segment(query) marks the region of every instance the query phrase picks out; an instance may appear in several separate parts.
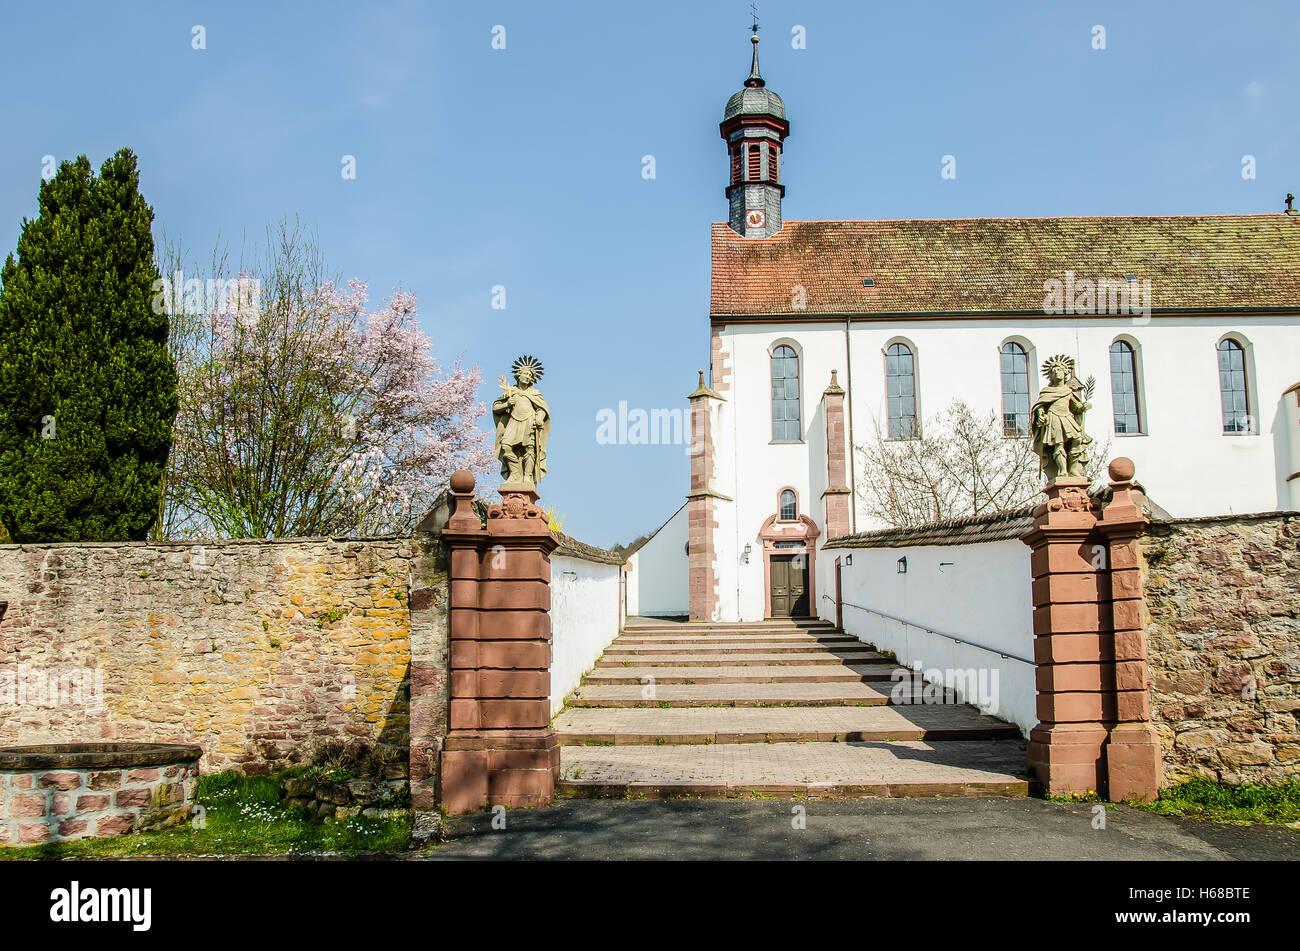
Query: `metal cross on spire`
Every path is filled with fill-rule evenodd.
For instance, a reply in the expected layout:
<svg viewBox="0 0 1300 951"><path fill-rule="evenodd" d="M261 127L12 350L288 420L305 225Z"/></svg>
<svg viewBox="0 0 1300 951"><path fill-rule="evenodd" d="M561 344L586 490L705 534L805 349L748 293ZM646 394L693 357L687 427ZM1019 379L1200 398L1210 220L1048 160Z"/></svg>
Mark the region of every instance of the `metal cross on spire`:
<svg viewBox="0 0 1300 951"><path fill-rule="evenodd" d="M753 17L752 34L751 41L753 45L751 69L750 75L743 84L748 88L762 87L766 84L760 75L758 59L758 46L759 40L758 33L759 29L757 3L751 2L750 9Z"/></svg>

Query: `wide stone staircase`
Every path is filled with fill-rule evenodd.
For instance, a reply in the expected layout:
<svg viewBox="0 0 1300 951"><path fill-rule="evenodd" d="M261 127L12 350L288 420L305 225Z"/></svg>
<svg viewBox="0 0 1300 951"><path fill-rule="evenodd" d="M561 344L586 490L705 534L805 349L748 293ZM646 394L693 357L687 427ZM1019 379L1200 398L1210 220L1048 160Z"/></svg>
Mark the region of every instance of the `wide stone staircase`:
<svg viewBox="0 0 1300 951"><path fill-rule="evenodd" d="M1028 791L1025 748L1019 729L946 696L944 703L924 703L909 677L894 702L896 662L824 621L774 621L732 624L679 622L632 617L552 722L561 746L561 779L559 797L609 796L635 798L767 796L825 798L867 796L1025 796Z"/></svg>

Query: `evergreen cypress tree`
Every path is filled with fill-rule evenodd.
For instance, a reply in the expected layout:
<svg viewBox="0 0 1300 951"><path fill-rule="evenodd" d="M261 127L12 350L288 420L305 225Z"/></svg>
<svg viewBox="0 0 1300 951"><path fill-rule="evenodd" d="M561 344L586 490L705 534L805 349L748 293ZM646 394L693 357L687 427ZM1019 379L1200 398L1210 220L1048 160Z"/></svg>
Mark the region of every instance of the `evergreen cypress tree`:
<svg viewBox="0 0 1300 951"><path fill-rule="evenodd" d="M124 148L104 163L97 178L86 156L62 164L54 178L40 185L38 218L23 221L15 257L9 254L0 273L0 519L14 542L105 541L143 540L159 511L160 492L177 408L177 373L167 351L168 318L151 307L158 278L151 227L153 212L140 194L136 157Z"/></svg>

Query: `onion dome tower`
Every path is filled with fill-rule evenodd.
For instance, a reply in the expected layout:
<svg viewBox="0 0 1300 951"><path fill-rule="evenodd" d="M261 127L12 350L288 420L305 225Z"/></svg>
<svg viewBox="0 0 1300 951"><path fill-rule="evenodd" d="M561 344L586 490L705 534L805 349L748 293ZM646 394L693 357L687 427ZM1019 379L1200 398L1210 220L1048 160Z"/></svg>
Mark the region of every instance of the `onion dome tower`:
<svg viewBox="0 0 1300 951"><path fill-rule="evenodd" d="M753 48L751 70L742 90L731 96L726 105L719 133L727 143L730 160L730 179L726 192L729 202L728 223L732 230L747 238L768 238L782 229L782 199L786 188L780 182L780 151L790 129L781 97L767 87L760 73L758 55L758 28L755 23L751 40Z"/></svg>

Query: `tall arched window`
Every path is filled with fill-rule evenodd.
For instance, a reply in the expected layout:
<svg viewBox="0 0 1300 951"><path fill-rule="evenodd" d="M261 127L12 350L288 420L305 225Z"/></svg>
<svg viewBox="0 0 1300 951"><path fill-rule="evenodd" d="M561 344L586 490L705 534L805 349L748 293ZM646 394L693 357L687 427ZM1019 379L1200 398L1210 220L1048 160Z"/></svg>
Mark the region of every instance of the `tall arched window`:
<svg viewBox="0 0 1300 951"><path fill-rule="evenodd" d="M800 441L801 435L799 404L799 375L798 356L792 347L783 344L772 351L771 361L772 441Z"/></svg>
<svg viewBox="0 0 1300 951"><path fill-rule="evenodd" d="M1123 340L1117 340L1110 346L1110 366L1114 429L1115 434L1133 434L1142 432L1138 398L1138 386L1135 351L1129 343Z"/></svg>
<svg viewBox="0 0 1300 951"><path fill-rule="evenodd" d="M886 350L887 411L888 437L892 439L909 439L918 435L916 410L914 353L905 343L893 343Z"/></svg>
<svg viewBox="0 0 1300 951"><path fill-rule="evenodd" d="M1029 381L1028 358L1024 348L1015 342L1008 342L1001 347L1000 364L1002 399L1003 431L1005 436L1027 436L1029 432Z"/></svg>
<svg viewBox="0 0 1300 951"><path fill-rule="evenodd" d="M1218 344L1218 360L1223 433L1249 433L1255 431L1251 423L1246 370L1245 351L1240 343L1227 337Z"/></svg>
<svg viewBox="0 0 1300 951"><path fill-rule="evenodd" d="M790 489L785 489L780 493L779 504L779 521L796 521L798 517L797 497L794 491Z"/></svg>

